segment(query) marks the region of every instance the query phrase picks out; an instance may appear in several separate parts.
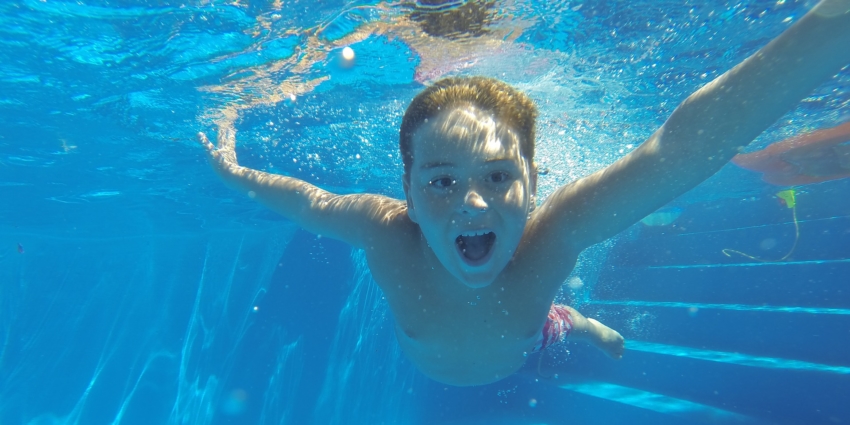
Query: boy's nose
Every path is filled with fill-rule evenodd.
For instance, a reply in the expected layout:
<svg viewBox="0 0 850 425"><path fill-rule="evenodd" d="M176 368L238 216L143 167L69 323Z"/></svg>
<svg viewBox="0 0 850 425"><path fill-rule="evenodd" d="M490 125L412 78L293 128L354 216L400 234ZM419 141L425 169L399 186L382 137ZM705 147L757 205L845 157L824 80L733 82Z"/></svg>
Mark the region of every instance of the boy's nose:
<svg viewBox="0 0 850 425"><path fill-rule="evenodd" d="M469 214L473 215L487 211L488 206L484 199L476 192L471 190L465 196L461 211L464 214Z"/></svg>

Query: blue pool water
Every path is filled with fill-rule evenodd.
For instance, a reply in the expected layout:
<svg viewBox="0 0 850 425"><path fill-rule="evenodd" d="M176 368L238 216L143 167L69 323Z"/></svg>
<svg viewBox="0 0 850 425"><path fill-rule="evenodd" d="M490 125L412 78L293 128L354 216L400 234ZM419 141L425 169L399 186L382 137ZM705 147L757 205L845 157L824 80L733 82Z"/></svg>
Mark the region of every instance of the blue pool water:
<svg viewBox="0 0 850 425"><path fill-rule="evenodd" d="M370 1L300 0L292 1L6 0L0 8L0 424L688 424L693 423L828 424L850 421L850 180L797 187L798 242L791 256L775 263L721 254L729 248L767 259L781 259L795 242L795 218L774 194L783 189L760 182L758 175L731 165L663 210L676 220L657 226L637 224L616 238L586 250L560 298L619 330L628 341L625 357L618 363L577 342L535 357L517 375L487 386L454 389L429 380L406 360L393 335L393 319L360 253L339 242L311 235L223 185L211 171L193 135L233 127L240 161L247 166L297 177L339 193L370 192L402 197L397 132L406 105L428 82L445 75L486 75L501 78L529 94L539 104L537 163L548 172L539 179L541 197L616 160L649 136L687 95L755 51L805 13L814 2L504 1L490 4L483 30L441 37L425 36L423 23L411 18L412 4ZM850 117L850 73L846 68L748 146L751 151L802 132L838 125ZM341 56L345 46L356 52L353 61Z"/></svg>

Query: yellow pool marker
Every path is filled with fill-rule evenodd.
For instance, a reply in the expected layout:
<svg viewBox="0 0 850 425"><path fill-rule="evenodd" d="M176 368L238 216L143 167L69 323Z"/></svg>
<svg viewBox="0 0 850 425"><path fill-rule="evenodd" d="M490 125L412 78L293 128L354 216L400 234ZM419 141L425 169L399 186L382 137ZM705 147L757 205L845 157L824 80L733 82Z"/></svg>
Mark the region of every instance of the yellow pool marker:
<svg viewBox="0 0 850 425"><path fill-rule="evenodd" d="M796 203L795 197L795 193L794 189L789 189L787 190L781 191L776 194L776 196L783 200L787 208L795 209Z"/></svg>
<svg viewBox="0 0 850 425"><path fill-rule="evenodd" d="M788 208L792 210L793 221L795 228L795 238L794 243L789 252L779 259L773 260L759 258L736 250L728 249L723 249L722 253L728 257L731 257L730 253L734 253L755 261L762 262L776 262L786 260L795 250L800 236L798 220L797 221L796 205L795 190L793 189L784 190L776 193L776 196L781 199L784 205Z"/></svg>

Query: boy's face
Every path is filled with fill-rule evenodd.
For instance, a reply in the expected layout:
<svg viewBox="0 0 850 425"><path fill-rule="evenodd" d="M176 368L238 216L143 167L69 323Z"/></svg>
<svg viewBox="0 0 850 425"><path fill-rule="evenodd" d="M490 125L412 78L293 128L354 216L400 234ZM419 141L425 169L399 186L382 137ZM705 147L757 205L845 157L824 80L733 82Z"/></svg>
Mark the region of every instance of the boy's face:
<svg viewBox="0 0 850 425"><path fill-rule="evenodd" d="M531 162L521 155L518 134L511 128L497 122L490 113L471 106L448 109L421 125L412 136L413 161L405 188L410 218L418 224L430 247L446 269L467 286L475 288L490 285L511 259L521 239L534 199L536 176L532 175Z"/></svg>

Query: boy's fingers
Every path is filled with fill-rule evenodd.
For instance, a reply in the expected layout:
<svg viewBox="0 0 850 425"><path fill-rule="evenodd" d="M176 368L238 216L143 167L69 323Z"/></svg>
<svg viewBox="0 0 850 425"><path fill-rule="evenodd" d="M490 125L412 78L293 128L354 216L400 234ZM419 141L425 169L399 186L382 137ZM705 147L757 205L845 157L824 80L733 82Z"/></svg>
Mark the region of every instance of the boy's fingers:
<svg viewBox="0 0 850 425"><path fill-rule="evenodd" d="M209 141L207 137L203 132L199 132L197 135L199 142L209 151L211 151L215 150L215 146Z"/></svg>
<svg viewBox="0 0 850 425"><path fill-rule="evenodd" d="M219 145L218 147L209 141L205 133L199 132L197 135L198 140L206 149L211 161L228 166L238 165L234 148L234 144L227 143L226 139L224 145ZM219 144L223 139L219 136Z"/></svg>
<svg viewBox="0 0 850 425"><path fill-rule="evenodd" d="M208 152L214 155L218 149L216 149L215 145L210 142L210 139L208 139L206 134L202 133L198 133L198 141L206 148Z"/></svg>
<svg viewBox="0 0 850 425"><path fill-rule="evenodd" d="M217 145L219 149L228 150L234 150L236 142L235 141L235 130L231 127L220 127L217 136Z"/></svg>

